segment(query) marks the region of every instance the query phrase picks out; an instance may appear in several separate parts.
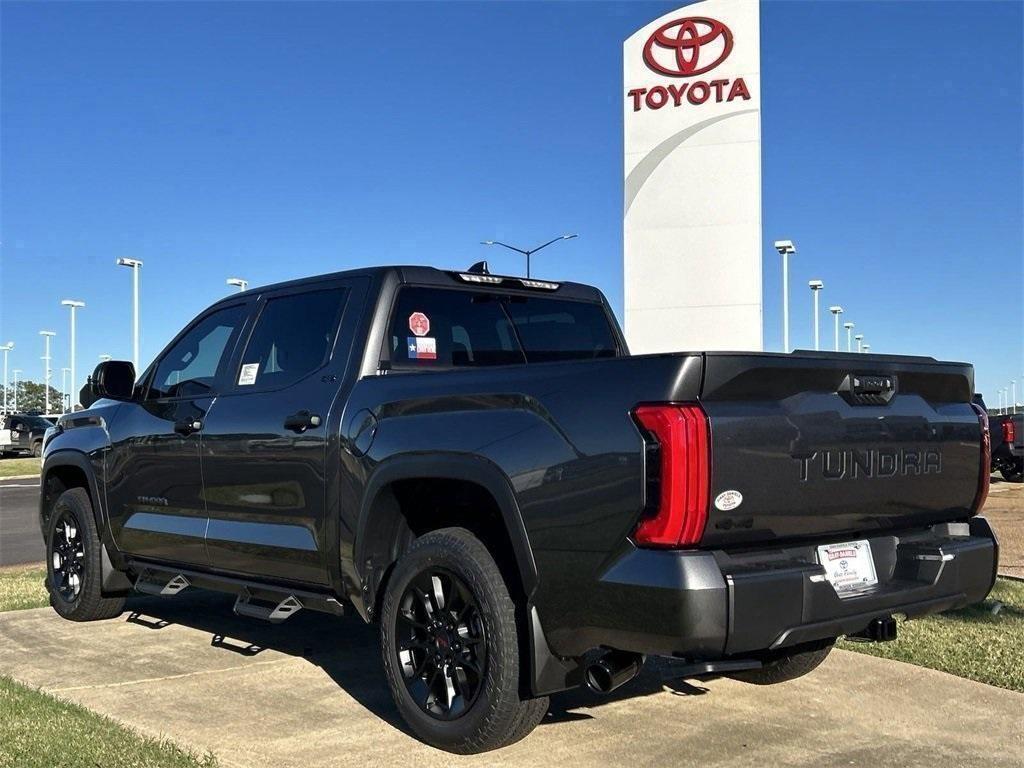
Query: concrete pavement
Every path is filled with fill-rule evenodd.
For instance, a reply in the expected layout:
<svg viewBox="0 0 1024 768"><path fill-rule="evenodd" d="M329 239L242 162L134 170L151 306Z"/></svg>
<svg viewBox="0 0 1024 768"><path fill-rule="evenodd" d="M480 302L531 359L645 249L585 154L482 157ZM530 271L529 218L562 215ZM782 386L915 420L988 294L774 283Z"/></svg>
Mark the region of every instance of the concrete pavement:
<svg viewBox="0 0 1024 768"><path fill-rule="evenodd" d="M148 734L165 736L201 751L212 750L224 766L257 768L386 765L451 766L615 765L788 766L1024 766L1024 696L905 664L836 651L822 667L804 679L777 686L757 687L725 679L702 681L673 679L671 663L649 663L642 677L606 699L579 690L554 697L549 717L528 739L503 751L462 759L423 746L404 731L383 681L375 631L354 617L336 618L304 611L278 627L232 616L230 597L188 590L176 599L134 598L122 618L91 624L64 623L49 608L0 614L0 673L81 703Z"/></svg>
<svg viewBox="0 0 1024 768"><path fill-rule="evenodd" d="M22 479L12 478L0 481L0 566L42 561L46 555L38 522L39 477Z"/></svg>

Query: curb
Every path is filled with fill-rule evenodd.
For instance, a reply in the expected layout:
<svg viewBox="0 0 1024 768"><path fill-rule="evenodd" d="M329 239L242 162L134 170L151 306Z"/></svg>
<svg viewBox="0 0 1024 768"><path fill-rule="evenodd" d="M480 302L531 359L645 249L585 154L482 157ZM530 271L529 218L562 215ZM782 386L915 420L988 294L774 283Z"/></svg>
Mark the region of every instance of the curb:
<svg viewBox="0 0 1024 768"><path fill-rule="evenodd" d="M0 478L0 483L1 485L4 481L13 480L39 479L40 475L38 473L33 475L22 475L12 476Z"/></svg>

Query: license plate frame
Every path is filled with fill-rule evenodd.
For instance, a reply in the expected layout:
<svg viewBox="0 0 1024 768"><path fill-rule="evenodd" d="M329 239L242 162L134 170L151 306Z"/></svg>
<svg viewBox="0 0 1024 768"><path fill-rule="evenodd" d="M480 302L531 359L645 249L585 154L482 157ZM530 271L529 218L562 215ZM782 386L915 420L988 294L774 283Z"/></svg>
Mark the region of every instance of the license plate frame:
<svg viewBox="0 0 1024 768"><path fill-rule="evenodd" d="M825 571L825 577L840 598L849 597L866 591L877 585L878 580L869 540L855 540L817 546L817 560Z"/></svg>

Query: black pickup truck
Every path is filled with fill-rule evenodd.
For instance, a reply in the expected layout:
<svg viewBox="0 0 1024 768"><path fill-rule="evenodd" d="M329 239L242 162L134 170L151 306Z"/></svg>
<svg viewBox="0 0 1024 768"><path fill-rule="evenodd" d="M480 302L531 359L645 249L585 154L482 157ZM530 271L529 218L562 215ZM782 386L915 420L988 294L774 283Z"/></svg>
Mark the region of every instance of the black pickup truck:
<svg viewBox="0 0 1024 768"><path fill-rule="evenodd" d="M755 683L779 682L804 674L821 662L839 635L877 641L894 639L896 614L917 617L983 600L995 578L998 547L981 510L988 490L989 438L984 411L972 404L973 368L929 358L801 352L787 354L700 352L631 356L603 294L585 285L416 267L394 267L345 272L246 291L213 304L181 332L137 379L131 364L112 360L98 366L81 397L88 409L62 417L45 444L40 519L49 554L47 583L55 610L70 620L118 616L129 590L171 596L193 586L235 593L237 614L280 622L302 609L356 614L380 625L384 669L399 712L423 741L454 752L477 752L506 745L528 734L543 717L551 693L582 685L604 693L634 678L647 655L674 656L687 675L726 674Z"/></svg>
<svg viewBox="0 0 1024 768"><path fill-rule="evenodd" d="M28 455L36 457L41 456L43 440L46 430L53 426L52 422L40 415L16 413L5 416L0 416L0 456L11 455Z"/></svg>
<svg viewBox="0 0 1024 768"><path fill-rule="evenodd" d="M998 471L1007 482L1024 482L1024 414L1015 414L1001 414L989 416L991 439L991 466L993 472Z"/></svg>

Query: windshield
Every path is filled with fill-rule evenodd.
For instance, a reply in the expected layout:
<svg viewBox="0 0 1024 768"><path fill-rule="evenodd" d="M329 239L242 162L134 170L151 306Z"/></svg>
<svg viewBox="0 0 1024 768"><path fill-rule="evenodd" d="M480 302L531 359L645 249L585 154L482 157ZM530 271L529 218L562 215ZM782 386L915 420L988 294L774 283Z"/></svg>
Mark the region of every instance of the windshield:
<svg viewBox="0 0 1024 768"><path fill-rule="evenodd" d="M21 418L31 430L40 429L46 429L54 425L50 421L40 416L25 416Z"/></svg>

